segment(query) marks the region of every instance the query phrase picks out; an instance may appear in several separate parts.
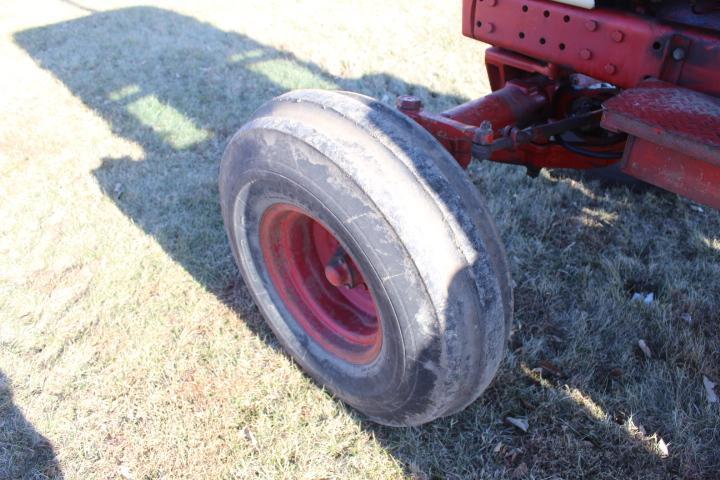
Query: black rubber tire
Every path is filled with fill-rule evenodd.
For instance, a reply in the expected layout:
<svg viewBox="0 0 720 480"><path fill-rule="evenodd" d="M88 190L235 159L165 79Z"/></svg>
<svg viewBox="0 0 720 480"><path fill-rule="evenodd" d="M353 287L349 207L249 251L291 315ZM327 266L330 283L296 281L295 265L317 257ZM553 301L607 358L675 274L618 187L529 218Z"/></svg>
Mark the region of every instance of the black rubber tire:
<svg viewBox="0 0 720 480"><path fill-rule="evenodd" d="M503 356L512 318L512 297L506 257L494 225L479 194L457 163L427 132L405 116L368 97L344 92L306 90L287 93L264 104L230 141L221 162L219 181L222 212L233 253L247 286L265 318L283 346L304 370L338 397L376 422L396 426L417 425L460 411L476 399L490 383ZM347 363L320 347L299 327L281 301L270 280L259 245L259 223L265 209L278 202L300 206L328 226L359 265L374 294L380 314L383 342L377 358L368 365Z"/></svg>

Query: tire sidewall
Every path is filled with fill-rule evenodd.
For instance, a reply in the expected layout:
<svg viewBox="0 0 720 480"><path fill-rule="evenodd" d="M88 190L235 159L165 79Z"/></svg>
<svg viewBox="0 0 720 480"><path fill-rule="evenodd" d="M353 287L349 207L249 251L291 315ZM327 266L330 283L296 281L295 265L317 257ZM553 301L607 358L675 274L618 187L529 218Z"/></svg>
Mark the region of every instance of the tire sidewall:
<svg viewBox="0 0 720 480"><path fill-rule="evenodd" d="M430 301L411 259L385 218L361 189L327 157L293 136L272 130L251 129L239 132L229 145L221 166L221 176L231 179L221 190L221 199L233 250L246 283L273 331L292 356L311 376L349 404L384 423L399 424L415 415L427 415L427 405L434 386L435 374L428 366L440 364L439 326ZM329 228L356 261L372 291L380 314L383 342L378 358L366 365L357 365L346 362L321 347L297 324L283 304L270 279L259 244L259 227L264 211L278 203L288 203L300 207Z"/></svg>

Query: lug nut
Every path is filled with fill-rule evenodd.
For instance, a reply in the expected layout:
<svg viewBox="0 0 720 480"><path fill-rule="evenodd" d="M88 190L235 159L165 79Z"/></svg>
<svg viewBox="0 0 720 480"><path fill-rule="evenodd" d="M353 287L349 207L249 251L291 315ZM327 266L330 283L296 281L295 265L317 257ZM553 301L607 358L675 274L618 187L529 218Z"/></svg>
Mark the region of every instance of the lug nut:
<svg viewBox="0 0 720 480"><path fill-rule="evenodd" d="M605 72L610 75L614 75L617 71L617 67L613 64L606 64L604 67Z"/></svg>
<svg viewBox="0 0 720 480"><path fill-rule="evenodd" d="M488 22L484 24L484 29L486 33L492 33L495 29L495 28L493 23Z"/></svg>
<svg viewBox="0 0 720 480"><path fill-rule="evenodd" d="M619 43L623 41L624 37L624 33L618 30L616 30L611 34L611 38L617 43Z"/></svg>
<svg viewBox="0 0 720 480"><path fill-rule="evenodd" d="M592 57L592 52L588 49L582 49L579 53L580 57L585 60L590 60Z"/></svg>

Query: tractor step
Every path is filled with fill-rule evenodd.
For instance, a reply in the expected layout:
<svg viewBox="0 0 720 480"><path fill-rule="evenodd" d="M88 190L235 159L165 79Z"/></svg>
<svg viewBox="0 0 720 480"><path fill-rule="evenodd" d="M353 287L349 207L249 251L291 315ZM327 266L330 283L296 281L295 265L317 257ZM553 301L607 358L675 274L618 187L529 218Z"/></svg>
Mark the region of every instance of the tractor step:
<svg viewBox="0 0 720 480"><path fill-rule="evenodd" d="M657 80L648 80L635 88L629 89L605 102L602 126L610 130L625 132L630 135L622 163L622 170L632 176L716 208L720 208L720 99Z"/></svg>

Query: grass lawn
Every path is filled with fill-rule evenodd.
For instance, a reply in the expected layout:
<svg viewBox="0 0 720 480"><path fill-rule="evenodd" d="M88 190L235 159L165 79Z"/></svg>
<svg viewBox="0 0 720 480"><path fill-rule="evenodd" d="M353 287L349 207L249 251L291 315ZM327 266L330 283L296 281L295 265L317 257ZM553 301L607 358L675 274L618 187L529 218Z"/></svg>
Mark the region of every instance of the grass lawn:
<svg viewBox="0 0 720 480"><path fill-rule="evenodd" d="M280 349L253 304L234 266L220 217L216 179L224 142L263 101L293 88L338 88L363 92L392 104L397 94L417 94L435 111L488 92L483 66L483 46L460 35L460 2L221 0L143 3L95 0L5 0L0 6L0 283L0 479L31 478L285 478L289 479L370 478L564 478L718 478L720 467L720 404L709 403L702 376L720 384L720 213L668 193L611 188L546 172L532 180L522 169L483 163L471 167L472 179L485 196L507 247L515 284L516 316L509 351L499 373L485 395L462 413L419 428L393 429L372 424L311 382ZM528 420L527 433L505 422L507 416ZM631 300L635 293L654 295L651 303ZM650 359L637 346L641 339L650 348Z"/></svg>

